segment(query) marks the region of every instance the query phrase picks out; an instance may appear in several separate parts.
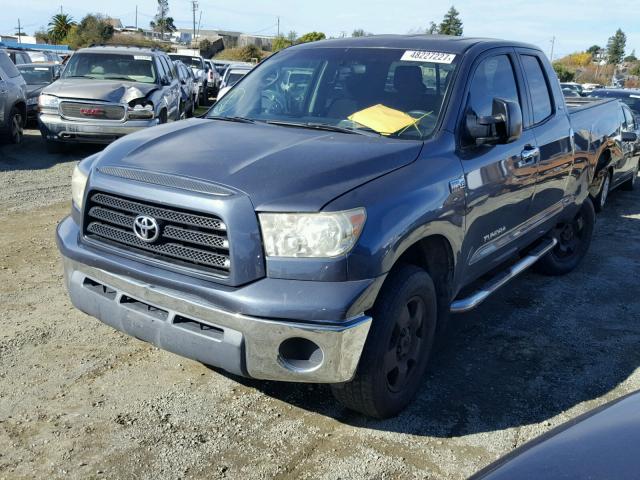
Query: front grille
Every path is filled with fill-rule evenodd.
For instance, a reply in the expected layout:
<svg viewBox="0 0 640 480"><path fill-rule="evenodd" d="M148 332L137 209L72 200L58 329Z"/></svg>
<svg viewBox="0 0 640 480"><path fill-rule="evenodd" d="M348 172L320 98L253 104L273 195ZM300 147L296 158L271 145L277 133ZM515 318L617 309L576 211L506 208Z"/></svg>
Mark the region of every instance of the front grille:
<svg viewBox="0 0 640 480"><path fill-rule="evenodd" d="M125 108L121 105L93 103L61 102L60 104L60 108L62 115L68 118L96 120L109 120L120 121L124 119L125 115Z"/></svg>
<svg viewBox="0 0 640 480"><path fill-rule="evenodd" d="M85 211L84 233L87 238L121 248L131 252L206 270L212 270L219 274L228 275L230 271L229 245L226 226L222 220L214 216L206 215L165 207L101 192L91 192L88 197L87 205ZM159 238L154 242L149 243L139 238L134 231L134 221L139 214L152 217L157 221L160 231Z"/></svg>

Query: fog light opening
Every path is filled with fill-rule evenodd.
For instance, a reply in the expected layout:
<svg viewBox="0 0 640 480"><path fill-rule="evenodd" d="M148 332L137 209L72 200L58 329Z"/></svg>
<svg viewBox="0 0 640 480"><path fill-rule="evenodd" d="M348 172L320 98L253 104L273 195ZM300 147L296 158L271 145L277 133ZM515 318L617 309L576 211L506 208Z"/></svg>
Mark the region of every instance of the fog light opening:
<svg viewBox="0 0 640 480"><path fill-rule="evenodd" d="M323 351L317 344L310 340L299 337L294 337L286 340L281 343L279 347L279 353L278 358L281 364L289 370L302 373L311 372L317 369L322 365L324 357Z"/></svg>

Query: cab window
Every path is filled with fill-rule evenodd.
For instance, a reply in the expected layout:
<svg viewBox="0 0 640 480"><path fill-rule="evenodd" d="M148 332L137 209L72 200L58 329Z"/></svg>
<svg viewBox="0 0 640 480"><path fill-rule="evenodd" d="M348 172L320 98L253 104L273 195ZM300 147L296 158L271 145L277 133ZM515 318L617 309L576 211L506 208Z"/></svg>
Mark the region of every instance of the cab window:
<svg viewBox="0 0 640 480"><path fill-rule="evenodd" d="M468 107L478 116L488 116L492 115L494 97L520 104L516 80L512 63L508 55L502 54L483 59L475 70L469 93Z"/></svg>

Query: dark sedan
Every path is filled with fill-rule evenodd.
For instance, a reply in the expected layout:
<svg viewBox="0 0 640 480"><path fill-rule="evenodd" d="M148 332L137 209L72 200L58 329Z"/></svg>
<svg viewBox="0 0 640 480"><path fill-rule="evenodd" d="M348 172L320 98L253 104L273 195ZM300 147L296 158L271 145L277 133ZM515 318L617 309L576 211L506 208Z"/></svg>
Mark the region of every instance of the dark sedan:
<svg viewBox="0 0 640 480"><path fill-rule="evenodd" d="M622 480L639 478L640 470L640 392L636 392L591 411L568 422L524 445L473 476L471 480L544 479L548 480L563 479L611 479Z"/></svg>
<svg viewBox="0 0 640 480"><path fill-rule="evenodd" d="M607 88L603 88L592 91L589 95L590 97L617 98L628 105L636 117L640 116L640 89L627 89Z"/></svg>
<svg viewBox="0 0 640 480"><path fill-rule="evenodd" d="M60 75L61 65L52 63L39 63L35 64L26 64L16 65L27 85L27 121L33 121L37 120L38 108L38 98L43 88L55 81Z"/></svg>

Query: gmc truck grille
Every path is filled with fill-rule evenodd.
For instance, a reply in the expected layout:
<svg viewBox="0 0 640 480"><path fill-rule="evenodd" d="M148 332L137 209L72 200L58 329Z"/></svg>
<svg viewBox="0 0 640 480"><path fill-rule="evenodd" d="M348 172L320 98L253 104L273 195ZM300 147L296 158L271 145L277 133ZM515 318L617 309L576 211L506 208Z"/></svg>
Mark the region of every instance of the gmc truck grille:
<svg viewBox="0 0 640 480"><path fill-rule="evenodd" d="M125 109L122 105L117 105L94 103L62 102L60 104L60 110L63 116L69 118L91 120L107 120L120 121L125 118Z"/></svg>
<svg viewBox="0 0 640 480"><path fill-rule="evenodd" d="M118 247L131 252L200 269L211 270L218 274L228 275L230 271L229 243L225 224L217 217L152 204L115 195L98 192L90 192L85 210L84 235L91 240ZM143 220L152 225L146 232L135 226L137 217L139 225Z"/></svg>

